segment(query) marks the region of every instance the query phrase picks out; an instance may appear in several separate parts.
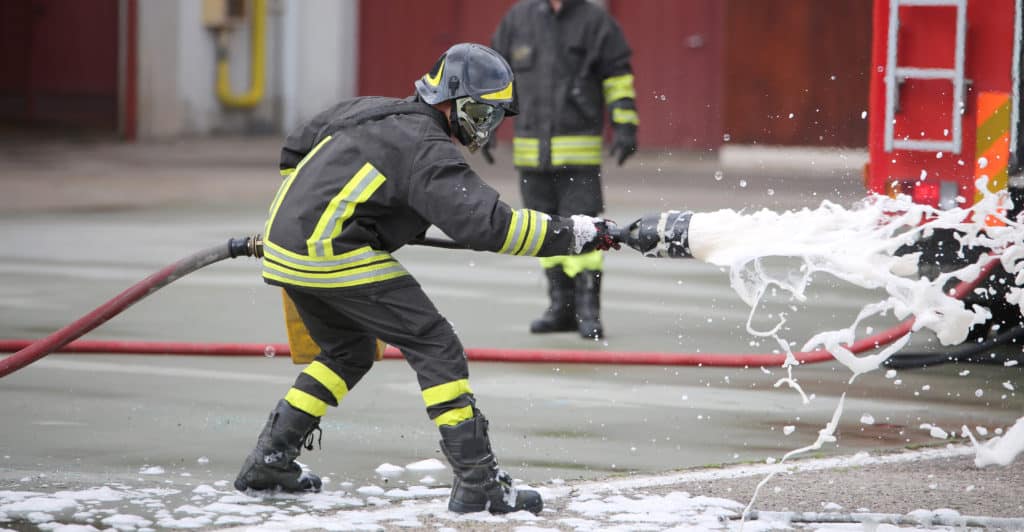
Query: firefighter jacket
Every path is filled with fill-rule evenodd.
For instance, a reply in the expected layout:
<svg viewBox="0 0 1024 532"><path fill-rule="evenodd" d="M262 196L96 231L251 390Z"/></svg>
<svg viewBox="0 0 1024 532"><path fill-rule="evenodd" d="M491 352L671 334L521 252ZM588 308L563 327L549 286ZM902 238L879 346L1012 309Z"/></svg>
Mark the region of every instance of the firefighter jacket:
<svg viewBox="0 0 1024 532"><path fill-rule="evenodd" d="M605 104L611 109L612 124L636 128L638 121L635 106L635 93L630 61L631 51L618 24L603 8L585 0L563 0L562 8L555 14L548 0L521 0L507 12L493 36L492 47L506 58L514 71L520 114L516 117L513 150L514 165L521 169L550 170L564 167L597 166L601 165L602 137Z"/></svg>
<svg viewBox="0 0 1024 532"><path fill-rule="evenodd" d="M286 138L279 164L284 178L272 203L264 231L263 277L268 284L324 288L364 286L410 275L389 253L422 235L432 223L456 241L476 250L518 255L541 256L572 254L575 243L572 219L550 216L528 209L512 209L468 165L451 138L447 118L437 109L419 101L377 97L364 97L344 101L324 111Z"/></svg>

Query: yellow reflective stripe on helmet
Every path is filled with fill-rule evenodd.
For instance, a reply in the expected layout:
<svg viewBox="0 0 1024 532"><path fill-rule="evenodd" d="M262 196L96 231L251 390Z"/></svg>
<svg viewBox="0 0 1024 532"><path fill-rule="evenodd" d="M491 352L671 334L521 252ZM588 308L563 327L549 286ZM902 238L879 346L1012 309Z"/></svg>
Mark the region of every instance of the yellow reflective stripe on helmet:
<svg viewBox="0 0 1024 532"><path fill-rule="evenodd" d="M612 123L617 124L630 124L637 125L639 124L639 120L637 111L630 109L614 108L612 111Z"/></svg>
<svg viewBox="0 0 1024 532"><path fill-rule="evenodd" d="M308 393L293 387L287 393L285 397L285 401L295 408L310 415L318 418L323 416L327 410L328 404L312 395Z"/></svg>
<svg viewBox="0 0 1024 532"><path fill-rule="evenodd" d="M602 83L605 103L609 104L617 100L625 98L630 98L635 99L634 78L633 74L626 74L615 76L604 79Z"/></svg>
<svg viewBox="0 0 1024 532"><path fill-rule="evenodd" d="M512 82L508 82L510 83L504 88L498 91L481 95L481 99L488 100L511 100L513 96L513 86Z"/></svg>
<svg viewBox="0 0 1024 532"><path fill-rule="evenodd" d="M274 218L287 192L297 176L305 165L326 143L332 139L332 136L327 136L322 140L308 153L303 158L294 170L287 177L280 186L271 205L263 236L264 240L269 239L271 225Z"/></svg>
<svg viewBox="0 0 1024 532"><path fill-rule="evenodd" d="M424 81L431 86L436 87L439 85L442 75L446 58L442 58L440 62L439 66L436 72L432 77L430 73L424 75L423 78Z"/></svg>
<svg viewBox="0 0 1024 532"><path fill-rule="evenodd" d="M453 400L463 395L472 393L467 379L460 379L424 389L422 394L426 407L430 407L439 404Z"/></svg>
<svg viewBox="0 0 1024 532"><path fill-rule="evenodd" d="M310 256L329 257L333 256L332 240L340 235L344 222L351 217L357 205L363 203L386 181L386 177L377 170L371 163L367 162L360 169L330 201L318 221L311 236L307 240L308 252Z"/></svg>
<svg viewBox="0 0 1024 532"><path fill-rule="evenodd" d="M321 362L317 361L313 361L303 372L311 377L330 391L339 404L349 391L346 383L342 378Z"/></svg>
<svg viewBox="0 0 1024 532"><path fill-rule="evenodd" d="M558 136L551 139L551 165L601 165L601 136Z"/></svg>
<svg viewBox="0 0 1024 532"><path fill-rule="evenodd" d="M454 426L468 419L472 419L474 415L472 406L467 406L465 407L449 410L443 413L434 419L435 424L439 427L442 426Z"/></svg>
<svg viewBox="0 0 1024 532"><path fill-rule="evenodd" d="M537 167L540 165L539 156L539 139L535 138L514 137L513 142L513 157L515 166L524 167Z"/></svg>

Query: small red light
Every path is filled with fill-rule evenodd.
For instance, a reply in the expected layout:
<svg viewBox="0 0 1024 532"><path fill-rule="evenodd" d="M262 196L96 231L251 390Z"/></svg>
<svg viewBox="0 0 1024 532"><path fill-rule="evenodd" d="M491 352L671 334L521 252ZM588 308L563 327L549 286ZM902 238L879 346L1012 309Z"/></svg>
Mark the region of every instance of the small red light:
<svg viewBox="0 0 1024 532"><path fill-rule="evenodd" d="M912 193L912 198L915 203L937 207L940 195L940 189L938 183L934 182L917 182L914 187Z"/></svg>

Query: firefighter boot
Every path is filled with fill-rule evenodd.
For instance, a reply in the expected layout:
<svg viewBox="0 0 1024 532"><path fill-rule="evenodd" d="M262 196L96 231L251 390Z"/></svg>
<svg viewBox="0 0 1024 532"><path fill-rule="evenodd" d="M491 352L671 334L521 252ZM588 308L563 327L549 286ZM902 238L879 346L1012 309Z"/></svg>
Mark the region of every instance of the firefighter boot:
<svg viewBox="0 0 1024 532"><path fill-rule="evenodd" d="M304 445L311 451L313 442L306 443L307 437L312 436L314 430L319 430L319 419L294 408L284 400L280 400L260 434L255 448L246 459L234 483L234 487L241 492L248 489L259 490L268 490L278 488L287 492L320 492L321 482L319 477L302 469L295 461Z"/></svg>
<svg viewBox="0 0 1024 532"><path fill-rule="evenodd" d="M488 435L488 422L479 411L474 411L474 417L453 426L444 425L440 427L442 450L453 468L454 478L448 507L451 512L464 513L487 511L493 514L501 514L525 510L539 515L543 507L541 496L534 490L516 490L509 474L499 469L491 448Z"/></svg>
<svg viewBox="0 0 1024 532"><path fill-rule="evenodd" d="M581 336L585 338L598 339L603 337L603 328L600 319L600 292L602 272L595 270L584 270L575 276L575 299L576 315L578 319L578 329Z"/></svg>
<svg viewBox="0 0 1024 532"><path fill-rule="evenodd" d="M550 306L546 310L540 319L534 320L530 326L531 333L542 333L568 331L572 331L576 326L574 303L574 287L573 280L567 276L561 266L544 269L549 285Z"/></svg>

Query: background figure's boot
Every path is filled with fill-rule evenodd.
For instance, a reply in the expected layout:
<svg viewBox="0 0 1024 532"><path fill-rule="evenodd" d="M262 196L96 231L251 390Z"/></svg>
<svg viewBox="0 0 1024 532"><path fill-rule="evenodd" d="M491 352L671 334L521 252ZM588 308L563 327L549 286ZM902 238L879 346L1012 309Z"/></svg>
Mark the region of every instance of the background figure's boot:
<svg viewBox="0 0 1024 532"><path fill-rule="evenodd" d="M277 488L289 492L320 492L321 482L319 477L302 469L295 461L304 445L311 451L312 441L306 443L307 437L312 436L314 430L319 430L319 419L294 408L284 400L280 400L260 434L255 448L246 459L234 483L234 487L241 492L247 489L260 490L268 490Z"/></svg>
<svg viewBox="0 0 1024 532"><path fill-rule="evenodd" d="M534 320L530 326L531 333L541 333L567 331L572 331L576 326L574 303L574 284L572 279L567 276L561 266L544 269L548 280L550 304L540 319Z"/></svg>
<svg viewBox="0 0 1024 532"><path fill-rule="evenodd" d="M584 270L575 276L575 300L576 314L578 318L578 329L581 336L585 338L599 339L603 337L603 329L600 317L600 293L602 272L595 270Z"/></svg>
<svg viewBox="0 0 1024 532"><path fill-rule="evenodd" d="M454 478L448 507L451 512L462 513L488 511L494 515L526 510L538 515L544 506L541 496L534 490L518 490L512 486L512 480L509 474L499 469L491 448L488 435L488 422L479 411L474 411L474 417L453 426L444 425L440 427L442 450L453 468Z"/></svg>

